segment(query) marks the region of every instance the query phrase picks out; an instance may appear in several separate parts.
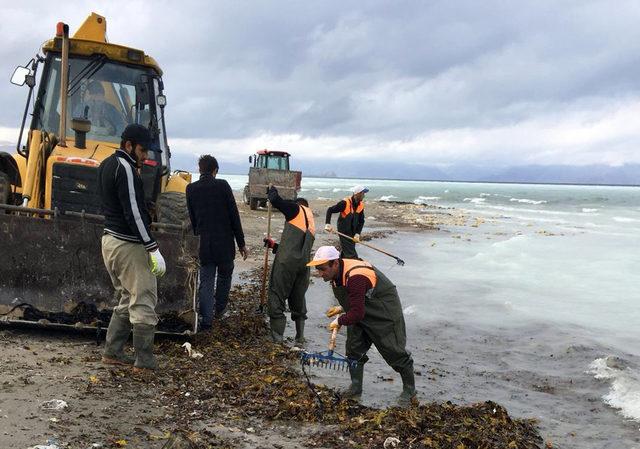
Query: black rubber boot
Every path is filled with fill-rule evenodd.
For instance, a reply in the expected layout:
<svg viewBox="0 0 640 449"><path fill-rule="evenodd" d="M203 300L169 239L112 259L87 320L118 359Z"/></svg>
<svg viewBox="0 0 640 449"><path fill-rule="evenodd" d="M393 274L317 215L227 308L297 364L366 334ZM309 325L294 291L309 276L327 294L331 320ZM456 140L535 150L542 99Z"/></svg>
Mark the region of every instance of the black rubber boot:
<svg viewBox="0 0 640 449"><path fill-rule="evenodd" d="M405 408L409 407L416 396L415 379L414 377L413 366L404 369L399 372L401 376L403 384L403 388L402 393L398 396L397 401L399 406Z"/></svg>
<svg viewBox="0 0 640 449"><path fill-rule="evenodd" d="M113 313L108 326L104 350L102 359L103 363L117 365L132 365L134 361L133 357L125 355L124 347L129 338L131 331L131 326L128 317Z"/></svg>
<svg viewBox="0 0 640 449"><path fill-rule="evenodd" d="M358 362L355 368L349 368L350 378L351 376L351 383L349 387L340 391L341 396L344 398L355 398L359 397L362 393L363 389L363 381L364 363Z"/></svg>
<svg viewBox="0 0 640 449"><path fill-rule="evenodd" d="M157 363L153 351L154 346L155 326L143 324L135 324L133 327L133 345L135 350L136 358L134 368L145 370L152 370L157 368Z"/></svg>
<svg viewBox="0 0 640 449"><path fill-rule="evenodd" d="M295 322L296 332L295 339L295 343L299 345L303 345L306 341L304 337L305 320L296 320Z"/></svg>
<svg viewBox="0 0 640 449"><path fill-rule="evenodd" d="M286 325L286 319L283 315L282 317L270 317L270 328L272 341L275 343L283 343L283 336Z"/></svg>

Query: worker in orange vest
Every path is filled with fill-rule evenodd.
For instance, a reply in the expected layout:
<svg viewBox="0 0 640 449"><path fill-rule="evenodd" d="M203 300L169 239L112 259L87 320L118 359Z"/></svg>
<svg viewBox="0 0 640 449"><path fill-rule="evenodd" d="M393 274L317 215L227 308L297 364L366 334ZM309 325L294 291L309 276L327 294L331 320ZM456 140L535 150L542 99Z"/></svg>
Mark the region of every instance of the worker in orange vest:
<svg viewBox="0 0 640 449"><path fill-rule="evenodd" d="M365 222L364 207L364 198L369 189L361 185L354 186L352 196L345 198L333 206L328 208L326 214L325 227L325 231L332 232L331 217L335 212L340 214L337 221L337 231L353 238L353 240L340 236L341 258L358 259L358 255L355 246L355 242L359 242L361 233Z"/></svg>
<svg viewBox="0 0 640 449"><path fill-rule="evenodd" d="M304 344L304 328L307 317L306 300L305 296L309 284L310 270L306 265L311 259L311 250L315 237L315 225L312 211L304 198L298 198L294 201L288 201L281 198L276 188L271 186L268 192L268 198L272 206L282 212L286 220L281 239L279 244L269 238L264 239L264 244L276 254L272 267L270 276L267 305L272 339L275 342L282 342L286 324L285 312L287 303L296 328L295 342L300 345Z"/></svg>
<svg viewBox="0 0 640 449"><path fill-rule="evenodd" d="M396 287L383 273L366 261L342 258L334 246L321 246L315 253L313 260L307 264L315 267L325 282L331 282L334 295L340 305L330 308L326 313L327 317L336 317L329 325L329 330L340 329L342 325L347 327L346 356L358 362L349 368L351 384L342 394L348 397L357 397L361 395L363 388L364 365L368 360L367 352L373 344L388 365L400 374L404 387L398 399L399 406L407 406L414 400L416 393L412 354L406 348L406 332L403 311Z"/></svg>

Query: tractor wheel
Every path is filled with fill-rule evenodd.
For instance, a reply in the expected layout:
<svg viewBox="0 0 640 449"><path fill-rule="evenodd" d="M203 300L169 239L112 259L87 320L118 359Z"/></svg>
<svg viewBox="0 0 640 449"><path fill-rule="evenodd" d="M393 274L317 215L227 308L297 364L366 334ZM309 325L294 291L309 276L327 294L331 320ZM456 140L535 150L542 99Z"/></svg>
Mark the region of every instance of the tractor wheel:
<svg viewBox="0 0 640 449"><path fill-rule="evenodd" d="M0 204L8 204L9 197L11 190L11 184L9 176L5 172L0 172ZM0 211L1 213L5 211Z"/></svg>
<svg viewBox="0 0 640 449"><path fill-rule="evenodd" d="M249 187L250 186L246 185L243 191L243 200L244 204L249 205L250 205L250 200Z"/></svg>
<svg viewBox="0 0 640 449"><path fill-rule="evenodd" d="M159 195L157 206L159 218L158 218L160 223L168 223L182 225L186 221L187 223L189 219L186 201L186 193L178 192L170 191L172 192L164 192Z"/></svg>
<svg viewBox="0 0 640 449"><path fill-rule="evenodd" d="M255 210L258 208L259 200L256 198L250 198L250 200L249 205L251 210Z"/></svg>

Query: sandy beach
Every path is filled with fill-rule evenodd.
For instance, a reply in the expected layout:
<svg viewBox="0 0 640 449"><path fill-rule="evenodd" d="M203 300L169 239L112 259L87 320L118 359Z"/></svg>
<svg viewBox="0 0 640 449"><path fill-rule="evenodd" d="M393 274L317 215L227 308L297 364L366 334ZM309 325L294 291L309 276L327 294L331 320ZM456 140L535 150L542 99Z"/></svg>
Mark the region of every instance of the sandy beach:
<svg viewBox="0 0 640 449"><path fill-rule="evenodd" d="M306 386L295 353L268 343L263 318L252 313L258 300L260 274L264 256L262 242L267 226L267 209L252 210L239 202L241 217L250 255L247 261L237 260L231 299L232 316L221 323L212 334L196 336L190 340L194 349L204 354L202 359L189 358L182 347L185 339L156 339L156 349L161 367L154 379L137 378L125 370L106 367L99 362L101 348L91 336L56 332L28 331L11 328L0 328L0 448L28 448L51 441L61 447L84 449L94 447L161 448L195 447L272 448L317 447L378 447L389 438L399 437L400 447L472 447L480 441L504 441L513 441L519 447L542 447L543 442L530 421L512 420L499 405L491 403L457 407L446 403L428 404L407 414L399 409L380 410L337 399L333 389L317 386L322 410L316 409L318 400ZM479 221L458 210L414 205L409 203L368 202L365 236L373 237L371 242L384 247L384 237L396 231L434 233L446 226L477 226ZM312 201L317 229L322 229L328 201ZM271 232L277 241L283 225L283 215L274 212ZM338 242L334 236L318 231L315 247ZM439 435L452 434L452 442L467 442L467 446L439 445ZM67 404L59 410L47 410L44 402L61 399ZM430 422L428 428L420 428L415 422ZM408 421L419 427L403 426Z"/></svg>

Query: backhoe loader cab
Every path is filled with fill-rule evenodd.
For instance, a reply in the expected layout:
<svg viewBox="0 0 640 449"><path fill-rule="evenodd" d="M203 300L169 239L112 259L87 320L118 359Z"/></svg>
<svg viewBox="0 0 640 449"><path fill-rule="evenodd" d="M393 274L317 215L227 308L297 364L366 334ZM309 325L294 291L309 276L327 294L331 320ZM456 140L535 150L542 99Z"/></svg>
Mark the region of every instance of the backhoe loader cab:
<svg viewBox="0 0 640 449"><path fill-rule="evenodd" d="M70 39L68 26L62 23L57 24L55 37L42 46L43 55L36 55L25 67L17 67L10 82L28 87L27 100L15 154L0 153L0 265L0 317L10 304L23 303L29 305L12 311L12 317L23 319L44 314L48 321L52 313L69 312L80 305L93 307L100 311L113 305L111 284L103 265L100 248L101 224L101 205L97 189L97 173L100 163L119 147L123 130L128 124L137 123L147 127L153 136L152 150L140 171L143 180L146 203L155 219L156 237L169 264L167 274L159 283L159 309L175 316L180 315L191 329L195 326L193 259L194 239L186 235L182 226L186 215L185 189L192 177L186 172L171 173L164 114L166 99L163 92L162 71L154 59L140 50L106 42L106 18L92 13ZM27 129L26 119L32 103L31 119ZM38 72L42 76L36 86Z"/></svg>

